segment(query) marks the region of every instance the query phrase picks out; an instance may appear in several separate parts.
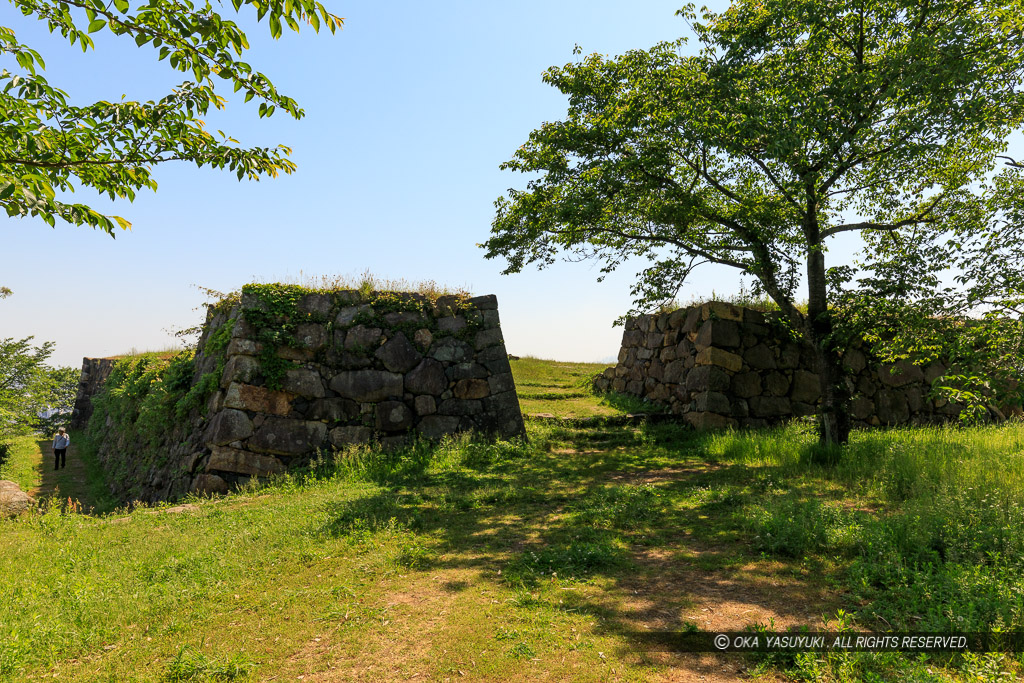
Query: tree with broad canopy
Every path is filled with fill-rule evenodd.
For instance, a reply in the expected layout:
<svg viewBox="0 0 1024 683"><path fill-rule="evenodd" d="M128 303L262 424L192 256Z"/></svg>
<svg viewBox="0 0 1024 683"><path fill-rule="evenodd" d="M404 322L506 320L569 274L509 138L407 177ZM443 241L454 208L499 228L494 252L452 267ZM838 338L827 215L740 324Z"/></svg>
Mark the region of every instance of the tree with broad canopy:
<svg viewBox="0 0 1024 683"><path fill-rule="evenodd" d="M173 68L189 78L158 101L97 102L83 105L72 105L66 92L50 84L42 75L46 62L37 50L20 42L13 28L0 26L0 108L4 125L0 126L0 204L10 217L39 216L51 226L58 220L99 229L113 236L116 227L127 229L131 223L119 216L105 216L85 204L64 202L56 194L85 187L114 198L133 199L140 188L157 189L151 169L164 162L180 161L234 171L241 181L295 171L286 146L244 148L236 140L219 131L217 136L205 130L201 117L212 109L222 109L227 101L214 90L218 80L244 94L244 100L259 99L259 117L272 116L279 108L298 120L304 113L294 100L279 92L270 79L240 59L249 46L246 34L208 1L196 4L188 0L9 0L26 17L45 22L47 29L86 51L95 46L91 34L104 30L151 48ZM303 22L316 31L325 25L333 34L344 22L315 0L230 0L234 12L253 11L258 20L266 19L272 37L279 38L285 26L297 32Z"/></svg>
<svg viewBox="0 0 1024 683"><path fill-rule="evenodd" d="M607 273L631 258L648 260L633 292L642 308L674 297L694 269L703 264L726 265L751 278L758 292L769 296L814 355L821 382L819 429L822 444L844 443L849 438L851 386L845 379L840 356L855 322L904 321L945 321L979 309L1016 322L1022 298L1022 176L1012 160L1003 159L1008 137L1024 123L1024 24L1018 3L1002 0L736 0L722 13L681 9L701 44L698 54L684 55L685 38L611 58L594 55L545 73L544 80L569 96L566 120L544 123L502 168L540 176L498 200L486 256L507 258L505 273L519 272L530 262L543 267L560 255L600 258ZM828 266L829 245L843 233L859 233L865 247L855 266ZM902 340L905 355L930 348L924 324L914 332L885 337Z"/></svg>

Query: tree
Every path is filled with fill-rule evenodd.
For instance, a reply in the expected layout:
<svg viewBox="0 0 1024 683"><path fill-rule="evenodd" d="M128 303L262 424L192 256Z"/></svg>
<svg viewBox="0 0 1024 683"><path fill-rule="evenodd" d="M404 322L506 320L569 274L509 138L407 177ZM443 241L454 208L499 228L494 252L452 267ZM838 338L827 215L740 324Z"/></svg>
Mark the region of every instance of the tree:
<svg viewBox="0 0 1024 683"><path fill-rule="evenodd" d="M226 100L214 90L218 80L244 94L245 101L260 99L259 116L271 116L279 108L298 120L304 114L294 100L278 92L271 80L240 59L249 44L245 33L233 22L222 17L208 0L197 7L189 0L10 0L25 16L45 22L50 32L59 34L85 51L94 46L91 34L104 30L151 48L172 67L190 78L158 101L97 102L81 106L70 103L67 93L49 84L41 72L46 66L40 53L19 41L12 29L0 26L0 57L15 71L0 70L0 102L4 123L0 128L0 204L10 216L39 216L53 227L56 220L98 228L113 236L115 227L128 228L131 224L122 217L103 215L84 204L64 202L56 193L86 186L110 197L132 199L141 188L157 189L152 167L172 160L234 171L240 179L291 173L295 168L286 146L242 148L237 141L218 131L217 137L205 130L200 117L225 106ZM303 22L318 31L322 24L334 32L343 22L315 0L230 0L235 12L250 8L259 20L266 18L273 38L281 36L284 25L297 32Z"/></svg>
<svg viewBox="0 0 1024 683"><path fill-rule="evenodd" d="M6 443L10 438L31 433L37 424L39 408L47 406L52 387L49 371L45 364L53 349L53 342L46 342L37 348L32 346L32 337L18 340L12 338L0 339L0 443Z"/></svg>
<svg viewBox="0 0 1024 683"><path fill-rule="evenodd" d="M546 72L543 78L569 96L567 119L543 124L502 168L541 175L498 200L486 257L505 256L510 274L533 262L543 267L561 254L602 259L605 273L632 257L649 260L634 291L641 307L674 296L696 266L709 263L736 268L772 299L814 354L821 382L820 435L826 445L848 440L850 385L844 381L837 322L859 316L839 314L853 292L875 295L877 303L925 298L935 311L967 310L984 302L997 305L1020 300L1019 214L1005 208L1023 194L1020 170L1000 161L1008 136L1024 122L1024 96L1020 91L1024 51L1019 4L1004 0L737 0L724 13L682 11L703 46L697 55L682 54L683 39L610 59L596 55ZM858 232L866 245L858 267L827 267L828 250L837 235ZM806 313L797 306L800 284L805 284ZM941 287L950 276L960 278L955 289Z"/></svg>

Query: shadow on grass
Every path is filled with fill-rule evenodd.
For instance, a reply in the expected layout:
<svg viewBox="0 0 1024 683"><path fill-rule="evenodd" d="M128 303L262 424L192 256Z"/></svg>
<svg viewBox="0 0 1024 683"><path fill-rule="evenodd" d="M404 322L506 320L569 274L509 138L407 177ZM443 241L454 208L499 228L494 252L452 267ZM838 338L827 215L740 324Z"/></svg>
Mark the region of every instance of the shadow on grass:
<svg viewBox="0 0 1024 683"><path fill-rule="evenodd" d="M682 630L693 627L681 615L695 604L726 602L748 606L747 612L770 613L791 621L806 620L810 606L822 604L816 580L794 579L799 560L792 561L785 584L779 581L780 563L758 565L763 558L752 549L737 517L740 510L767 494L772 482L785 476L781 469L708 461L708 436L667 423L628 429L548 427L543 436L552 450L536 450L523 457L476 461L475 465L435 471L426 457L391 456L393 467L380 467L368 478L385 488L372 495L334 505L317 533L333 537L399 526L430 538L434 552L417 568L435 570L473 568L519 592L534 593L556 583L598 582L610 588L589 598L575 598L566 603L574 610L601 615L603 630L627 639L641 629ZM752 622L729 624L736 631Z"/></svg>

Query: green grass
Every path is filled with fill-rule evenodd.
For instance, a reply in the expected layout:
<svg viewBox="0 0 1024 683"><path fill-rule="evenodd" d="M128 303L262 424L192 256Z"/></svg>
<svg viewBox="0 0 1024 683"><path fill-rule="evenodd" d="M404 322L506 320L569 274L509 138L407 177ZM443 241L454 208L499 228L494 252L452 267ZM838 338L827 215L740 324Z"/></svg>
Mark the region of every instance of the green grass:
<svg viewBox="0 0 1024 683"><path fill-rule="evenodd" d="M578 363L544 360L528 357L510 361L516 383L521 409L525 415L547 414L562 418L606 417L645 412L660 412L662 408L633 397L614 393L603 395L595 394L592 389L592 379L606 369L607 365L598 363Z"/></svg>
<svg viewBox="0 0 1024 683"><path fill-rule="evenodd" d="M15 482L24 491L30 491L39 485L41 481L41 472L39 465L42 456L40 447L43 442L39 442L35 436L15 437L10 443L10 450L7 460L0 464L0 480L9 480Z"/></svg>
<svg viewBox="0 0 1024 683"><path fill-rule="evenodd" d="M51 503L41 513L0 523L0 678L16 681L55 675L71 681L296 680L397 680L664 680L699 675L690 658L642 651L629 634L639 631L803 626L872 630L967 631L1024 630L1024 426L856 432L836 464L823 464L812 433L802 424L755 432L697 433L673 424L606 427L530 421L528 442L481 443L463 439L387 452L357 447L323 459L302 472L219 499L194 499L195 509L175 514L157 508L88 517ZM806 654L760 658L712 657L716 669L746 667L751 678L836 681L1011 680L1022 672L1018 655L908 657L898 653ZM551 364L528 360L535 381L572 390L574 379Z"/></svg>

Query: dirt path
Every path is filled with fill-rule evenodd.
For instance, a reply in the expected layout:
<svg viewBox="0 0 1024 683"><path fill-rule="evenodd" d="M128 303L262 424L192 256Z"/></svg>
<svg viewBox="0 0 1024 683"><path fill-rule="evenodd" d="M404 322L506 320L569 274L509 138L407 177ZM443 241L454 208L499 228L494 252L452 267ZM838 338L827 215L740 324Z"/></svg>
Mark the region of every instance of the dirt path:
<svg viewBox="0 0 1024 683"><path fill-rule="evenodd" d="M79 456L74 443L70 447L66 455L66 466L59 470L54 470L54 462L51 439L38 441L41 458L36 467L41 475L41 485L28 493L37 500L58 496L62 499L68 498L79 503L84 511L88 511L93 505L89 491L89 481L86 465Z"/></svg>

